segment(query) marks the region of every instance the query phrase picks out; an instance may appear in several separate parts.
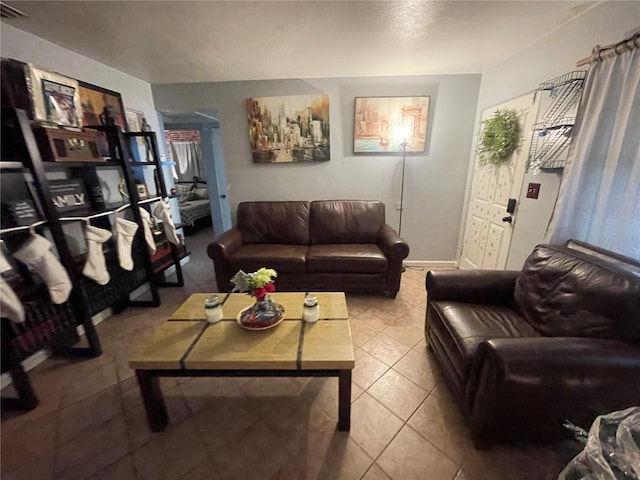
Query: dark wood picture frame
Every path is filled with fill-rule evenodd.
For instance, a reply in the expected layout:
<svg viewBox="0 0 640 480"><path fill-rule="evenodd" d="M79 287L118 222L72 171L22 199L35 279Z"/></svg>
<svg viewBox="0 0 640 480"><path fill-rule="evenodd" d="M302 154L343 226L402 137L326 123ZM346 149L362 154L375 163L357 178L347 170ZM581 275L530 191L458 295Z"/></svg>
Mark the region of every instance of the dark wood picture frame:
<svg viewBox="0 0 640 480"><path fill-rule="evenodd" d="M116 122L122 131L127 131L126 113L120 93L81 81L79 81L79 92L83 115L82 122L83 126L103 125L105 121L101 121L101 116L103 113L106 106Z"/></svg>

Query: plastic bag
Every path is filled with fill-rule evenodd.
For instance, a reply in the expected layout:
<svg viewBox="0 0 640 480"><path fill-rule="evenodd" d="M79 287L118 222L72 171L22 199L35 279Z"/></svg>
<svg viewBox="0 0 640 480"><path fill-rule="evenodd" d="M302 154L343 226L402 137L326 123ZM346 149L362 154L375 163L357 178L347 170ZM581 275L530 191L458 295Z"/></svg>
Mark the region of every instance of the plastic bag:
<svg viewBox="0 0 640 480"><path fill-rule="evenodd" d="M577 455L563 470L557 480L640 480L640 407L632 407L625 410L615 412L597 417L589 431L584 450Z"/></svg>

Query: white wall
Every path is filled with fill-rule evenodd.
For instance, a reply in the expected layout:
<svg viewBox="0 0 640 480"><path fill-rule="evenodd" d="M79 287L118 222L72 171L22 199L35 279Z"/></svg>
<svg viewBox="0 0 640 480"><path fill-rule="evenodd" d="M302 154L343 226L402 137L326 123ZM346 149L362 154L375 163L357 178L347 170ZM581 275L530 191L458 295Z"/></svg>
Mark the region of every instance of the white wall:
<svg viewBox="0 0 640 480"><path fill-rule="evenodd" d="M309 79L152 85L157 110L195 111L205 108L215 109L220 120L232 215L239 202L255 200L374 199L386 203L387 222L397 229L399 217L394 205L400 200L402 154L366 155L353 153L354 102L356 96L431 96L426 152L407 154L404 193L405 209L403 213L402 235L410 245L410 261L453 261L455 257L479 84L480 75L439 75L431 76ZM275 164L253 164L249 146L246 99L252 97L304 94L318 92L329 93L330 99L331 160L326 162Z"/></svg>
<svg viewBox="0 0 640 480"><path fill-rule="evenodd" d="M484 109L536 89L540 83L576 69L576 61L589 55L596 44L604 46L621 40L640 25L640 2L603 2L526 49L484 73L481 80L474 135L474 143L478 132L480 113ZM546 227L555 203L560 181L557 173L543 173L536 176L529 174L525 175L523 193L519 203L510 252L506 269L520 269L526 257L538 243L543 243ZM528 182L541 183L540 198L536 200L524 198ZM464 232L462 226L459 247ZM467 187L467 199L470 192Z"/></svg>
<svg viewBox="0 0 640 480"><path fill-rule="evenodd" d="M149 123L154 131L159 131L150 84L125 73L30 34L3 23L0 30L0 50L2 57L14 59L35 64L58 73L121 93L125 108L130 108L144 112ZM159 147L164 155L164 142L159 141Z"/></svg>

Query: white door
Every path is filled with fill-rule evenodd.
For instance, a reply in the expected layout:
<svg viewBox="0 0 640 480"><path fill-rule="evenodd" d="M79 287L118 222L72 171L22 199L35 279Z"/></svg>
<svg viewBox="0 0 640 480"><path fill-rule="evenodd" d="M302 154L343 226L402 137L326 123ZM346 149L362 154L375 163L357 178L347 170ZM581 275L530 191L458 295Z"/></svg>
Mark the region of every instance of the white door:
<svg viewBox="0 0 640 480"><path fill-rule="evenodd" d="M538 96L533 92L505 103L483 110L481 120L489 119L499 109L512 108L520 114L521 144L510 160L498 167L491 165L479 166L477 155L475 161L470 198L460 261L460 269L485 269L500 270L505 268L514 225L517 221L517 203L513 213L507 213L508 199L518 200L522 186L531 140L532 127L536 119L539 105Z"/></svg>

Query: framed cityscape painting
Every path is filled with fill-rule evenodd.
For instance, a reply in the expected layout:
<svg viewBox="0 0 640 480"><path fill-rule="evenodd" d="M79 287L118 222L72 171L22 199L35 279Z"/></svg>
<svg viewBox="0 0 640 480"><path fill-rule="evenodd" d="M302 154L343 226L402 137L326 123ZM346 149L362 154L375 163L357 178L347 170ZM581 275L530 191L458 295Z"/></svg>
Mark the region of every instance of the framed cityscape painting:
<svg viewBox="0 0 640 480"><path fill-rule="evenodd" d="M425 150L426 144L429 104L430 96L417 96L413 97L356 97L355 102L354 137L354 153L376 153L401 152L406 142L406 151L420 152Z"/></svg>
<svg viewBox="0 0 640 480"><path fill-rule="evenodd" d="M273 97L255 97L247 100L247 110L249 126L249 137L253 163L278 163L324 161L330 160L329 96L325 94L311 94Z"/></svg>

